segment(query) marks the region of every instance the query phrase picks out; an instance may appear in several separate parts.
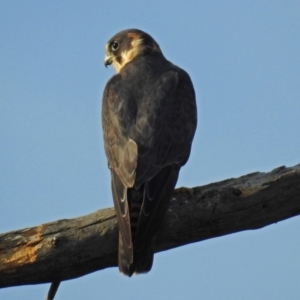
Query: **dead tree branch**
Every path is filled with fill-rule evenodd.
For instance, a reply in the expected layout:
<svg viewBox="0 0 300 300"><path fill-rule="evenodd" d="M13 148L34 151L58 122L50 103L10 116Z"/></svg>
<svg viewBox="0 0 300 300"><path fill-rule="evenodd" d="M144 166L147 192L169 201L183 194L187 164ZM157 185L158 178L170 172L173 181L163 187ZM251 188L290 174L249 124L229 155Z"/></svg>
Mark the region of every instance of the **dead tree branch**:
<svg viewBox="0 0 300 300"><path fill-rule="evenodd" d="M246 175L236 179L231 179L191 189L183 188L176 190L170 203L167 216L156 238L156 252L162 251L199 241L249 229L257 229L300 214L300 164L290 168L280 167L268 173L262 173L258 172ZM117 265L117 226L114 209L108 208L74 219L66 219L44 224L34 227L10 232L0 235L0 288L12 286L50 282L58 282L82 276L92 272Z"/></svg>

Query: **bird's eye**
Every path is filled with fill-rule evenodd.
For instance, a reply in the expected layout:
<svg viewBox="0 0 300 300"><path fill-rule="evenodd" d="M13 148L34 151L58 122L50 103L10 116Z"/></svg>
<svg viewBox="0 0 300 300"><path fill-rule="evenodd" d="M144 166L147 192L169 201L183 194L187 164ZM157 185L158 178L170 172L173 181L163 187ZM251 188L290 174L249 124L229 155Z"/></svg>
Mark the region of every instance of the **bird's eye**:
<svg viewBox="0 0 300 300"><path fill-rule="evenodd" d="M119 47L119 43L117 41L113 41L111 45L111 49L112 51L116 51Z"/></svg>

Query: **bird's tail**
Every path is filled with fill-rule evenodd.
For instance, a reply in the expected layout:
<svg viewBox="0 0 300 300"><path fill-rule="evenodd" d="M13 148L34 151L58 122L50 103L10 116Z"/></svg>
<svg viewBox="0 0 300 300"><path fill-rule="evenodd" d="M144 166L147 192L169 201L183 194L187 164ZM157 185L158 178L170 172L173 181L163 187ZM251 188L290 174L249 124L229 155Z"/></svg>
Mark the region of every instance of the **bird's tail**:
<svg viewBox="0 0 300 300"><path fill-rule="evenodd" d="M151 241L145 245L141 251L135 251L134 254L133 270L135 274L137 274L146 273L150 271L152 267L154 255L153 248L153 241L151 238Z"/></svg>
<svg viewBox="0 0 300 300"><path fill-rule="evenodd" d="M152 240L148 243L141 249L138 251L134 251L133 256L133 260L130 264L130 259L127 254L128 253L124 246L123 239L121 233L119 233L119 244L118 259L119 271L125 275L131 277L134 273L137 274L146 273L150 271L152 267L154 254L152 244Z"/></svg>
<svg viewBox="0 0 300 300"><path fill-rule="evenodd" d="M119 268L120 272L128 276L132 276L133 274L146 273L150 271L152 266L154 253L153 250L153 239L151 236L149 241L145 242L143 246L138 249L135 244L135 237L138 226L144 194L143 186L141 189L128 189L128 193L131 200L130 205L130 222L133 250L132 248L130 252L126 247L126 244L122 237L121 231L119 234L119 243L118 260ZM128 253L132 253L132 249L133 251L133 256L128 258Z"/></svg>
<svg viewBox="0 0 300 300"><path fill-rule="evenodd" d="M130 206L130 220L132 243L132 248L128 249L124 248L125 241L120 235L119 242L119 268L121 272L130 277L134 273L146 273L151 270L154 252L154 240L155 234L164 217L167 210L167 205L170 200L176 184L180 167L177 165L164 167L153 179L152 179L138 189L130 188L127 190L128 199L131 199ZM132 254L131 259L126 256L126 251Z"/></svg>

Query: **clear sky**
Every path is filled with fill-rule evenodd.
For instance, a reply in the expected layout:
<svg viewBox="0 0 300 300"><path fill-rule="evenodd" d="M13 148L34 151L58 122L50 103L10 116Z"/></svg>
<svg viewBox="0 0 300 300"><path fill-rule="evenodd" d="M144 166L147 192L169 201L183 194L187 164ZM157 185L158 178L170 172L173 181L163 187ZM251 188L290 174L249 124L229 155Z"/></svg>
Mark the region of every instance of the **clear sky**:
<svg viewBox="0 0 300 300"><path fill-rule="evenodd" d="M258 171L265 172L282 165L293 166L300 162L300 1L266 1L256 0L234 1L169 1L75 1L17 1L1 0L0 8L0 233L61 219L77 217L112 205L109 174L103 147L100 117L102 91L107 81L115 72L112 68L103 68L104 46L108 39L118 31L129 28L139 28L151 34L156 40L167 58L190 73L195 87L199 112L199 122L190 159L181 172L178 185L190 187L209 183ZM300 289L300 216L259 230L243 232L189 245L155 255L154 266L149 274L128 278L121 276L115 267L62 283L57 295L56 300L123 299L163 300L168 299L299 299ZM44 299L49 285L38 285L0 289L0 299L25 300Z"/></svg>

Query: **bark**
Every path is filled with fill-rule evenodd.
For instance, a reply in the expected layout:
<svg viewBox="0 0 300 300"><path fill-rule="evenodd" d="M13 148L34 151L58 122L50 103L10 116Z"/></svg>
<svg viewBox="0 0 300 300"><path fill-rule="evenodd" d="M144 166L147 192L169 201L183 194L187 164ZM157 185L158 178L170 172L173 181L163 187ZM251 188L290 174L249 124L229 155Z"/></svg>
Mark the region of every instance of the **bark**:
<svg viewBox="0 0 300 300"><path fill-rule="evenodd" d="M244 230L257 229L300 214L300 164L290 168L280 167L268 173L252 173L236 179L231 179L199 187L176 189L170 203L167 215L156 237L155 251L159 252L187 244ZM4 287L62 281L78 277L105 268L117 266L117 251L118 231L114 208L107 208L76 219L64 219L30 228L23 229L6 233L0 235L0 287Z"/></svg>

